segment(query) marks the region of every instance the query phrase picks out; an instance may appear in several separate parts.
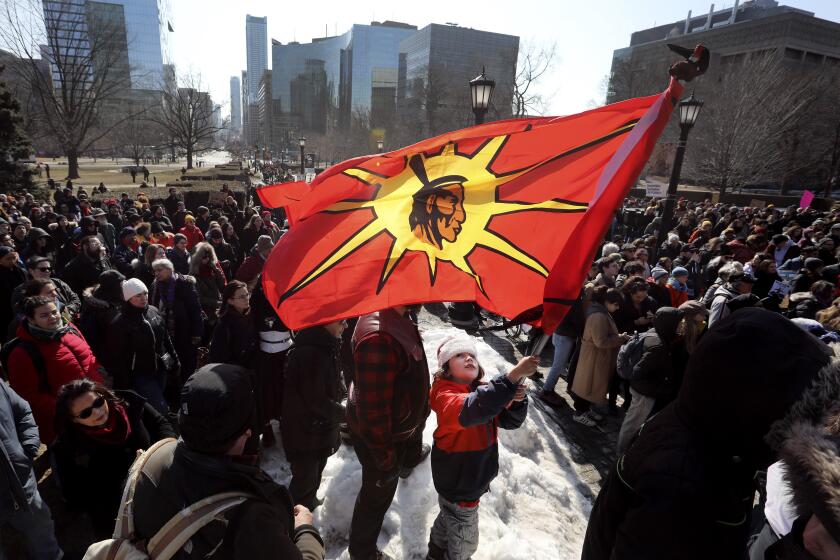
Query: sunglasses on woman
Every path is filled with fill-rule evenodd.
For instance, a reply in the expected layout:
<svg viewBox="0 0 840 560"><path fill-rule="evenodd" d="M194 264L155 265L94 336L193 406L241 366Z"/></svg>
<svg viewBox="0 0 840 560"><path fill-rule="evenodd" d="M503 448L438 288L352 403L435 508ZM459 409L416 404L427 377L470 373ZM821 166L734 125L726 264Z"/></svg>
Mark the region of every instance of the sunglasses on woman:
<svg viewBox="0 0 840 560"><path fill-rule="evenodd" d="M94 400L91 406L84 409L79 413L76 417L83 420L88 418L92 416L94 410L102 407L105 403L105 397L100 396Z"/></svg>

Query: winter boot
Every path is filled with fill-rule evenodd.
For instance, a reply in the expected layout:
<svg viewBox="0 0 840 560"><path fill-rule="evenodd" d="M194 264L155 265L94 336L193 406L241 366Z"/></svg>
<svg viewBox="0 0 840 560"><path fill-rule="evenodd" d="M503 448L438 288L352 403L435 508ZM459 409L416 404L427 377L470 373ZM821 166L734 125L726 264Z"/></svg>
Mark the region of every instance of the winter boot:
<svg viewBox="0 0 840 560"><path fill-rule="evenodd" d="M402 466L400 470L399 476L404 479L408 477L416 466L423 462L427 456L431 453L431 446L427 444L422 444L420 453L414 460Z"/></svg>

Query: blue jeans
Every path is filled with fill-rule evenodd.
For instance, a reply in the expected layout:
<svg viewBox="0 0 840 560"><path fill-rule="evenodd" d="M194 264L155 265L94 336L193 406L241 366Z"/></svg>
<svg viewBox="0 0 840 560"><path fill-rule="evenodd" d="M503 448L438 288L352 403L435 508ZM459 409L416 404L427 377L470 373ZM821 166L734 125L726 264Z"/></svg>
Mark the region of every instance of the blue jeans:
<svg viewBox="0 0 840 560"><path fill-rule="evenodd" d="M157 411L163 415L167 415L169 411L169 407L164 395L164 391L166 383L166 375L156 374L154 375L139 375L135 376L133 384L134 390L148 401Z"/></svg>
<svg viewBox="0 0 840 560"><path fill-rule="evenodd" d="M544 391L549 392L553 392L562 372L565 371L573 351L575 347L576 339L571 337L555 334L552 334L552 340L554 347L554 353L553 362L544 384Z"/></svg>
<svg viewBox="0 0 840 560"><path fill-rule="evenodd" d="M49 508L42 500L39 493L36 489L27 508L9 512L7 516L0 517L0 525L8 524L21 533L24 541L29 558L49 560L56 560L62 558L63 554L56 539L53 522ZM5 560L6 556L0 545L0 560Z"/></svg>

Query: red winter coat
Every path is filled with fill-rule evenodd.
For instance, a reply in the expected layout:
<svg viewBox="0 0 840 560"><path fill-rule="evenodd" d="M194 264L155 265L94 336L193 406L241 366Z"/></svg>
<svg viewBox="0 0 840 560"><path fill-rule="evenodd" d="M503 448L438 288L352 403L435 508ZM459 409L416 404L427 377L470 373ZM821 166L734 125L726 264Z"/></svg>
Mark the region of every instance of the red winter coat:
<svg viewBox="0 0 840 560"><path fill-rule="evenodd" d="M100 365L86 341L77 328L71 324L67 332L58 341L46 341L33 337L28 330L24 320L18 328L16 335L19 339L35 343L44 361L50 393L40 392L38 372L25 348L17 347L12 350L8 360L8 370L9 383L18 394L30 403L35 420L39 428L41 441L47 444L51 443L55 437L53 425L57 392L62 385L77 379L86 378L99 382L103 381L98 371Z"/></svg>
<svg viewBox="0 0 840 560"><path fill-rule="evenodd" d="M191 251L196 245L204 240L204 236L200 229L194 226L192 228L188 225L180 229L179 233L183 234L187 239L187 250Z"/></svg>

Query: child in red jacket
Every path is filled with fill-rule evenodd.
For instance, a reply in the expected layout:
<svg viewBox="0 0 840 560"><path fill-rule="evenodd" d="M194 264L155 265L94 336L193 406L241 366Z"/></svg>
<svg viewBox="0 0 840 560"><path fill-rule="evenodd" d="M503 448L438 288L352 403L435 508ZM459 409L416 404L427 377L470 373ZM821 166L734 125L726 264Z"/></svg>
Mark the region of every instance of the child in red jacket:
<svg viewBox="0 0 840 560"><path fill-rule="evenodd" d="M433 480L439 496L440 511L431 530L428 559L467 560L474 554L478 546L478 507L480 498L489 488L489 484L498 473L498 455L497 434L498 428L515 429L521 426L527 415L526 387L518 382L536 371L539 362L537 357L524 357L511 372L488 381L483 380L484 372L478 362L474 340L461 333L445 340L438 350L439 368L431 389L430 405L437 415L438 426L434 433L434 445L431 458Z"/></svg>

